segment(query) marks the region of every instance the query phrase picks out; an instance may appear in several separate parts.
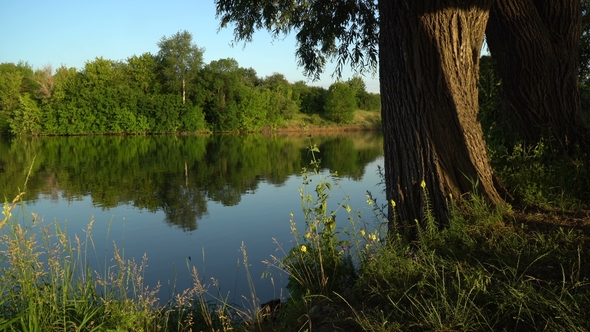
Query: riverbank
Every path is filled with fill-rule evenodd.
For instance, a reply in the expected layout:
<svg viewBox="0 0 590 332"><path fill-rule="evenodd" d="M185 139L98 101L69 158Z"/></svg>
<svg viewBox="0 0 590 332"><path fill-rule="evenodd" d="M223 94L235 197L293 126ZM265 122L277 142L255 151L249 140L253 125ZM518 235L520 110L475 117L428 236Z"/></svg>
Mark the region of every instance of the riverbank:
<svg viewBox="0 0 590 332"><path fill-rule="evenodd" d="M433 331L484 331L511 330L590 331L587 310L590 306L590 213L587 209L589 176L585 155L555 156L540 146L507 152L496 148L492 154L495 171L519 199L518 204L492 207L476 194L465 194L460 201L452 201L450 223L441 229L426 210L427 217L415 226L417 237L408 241L401 232L388 236L383 204L366 197L370 208L360 215L354 211L360 207L344 204L326 204L332 187L336 188L336 183L308 169L300 196L306 219L305 228L298 229L292 224L293 238L269 253L268 267L287 272L290 296L281 295L262 306L253 286L250 295L233 301L221 296L219 280L206 278L196 268L191 270L193 282L191 289L178 289L164 305L158 305L158 291L145 285L145 263L124 259L114 247L116 259L106 264L103 273L95 274L84 266L85 246L94 242L88 238L70 244L59 229L48 229L39 243L30 229L41 227L37 216L27 212L19 198L3 206L5 216L2 241L3 269L0 278L0 289L5 296L0 301L1 329L18 330L215 331ZM350 226L336 229L330 211L335 208L349 212ZM248 255L244 246L240 269L246 272L247 283L258 277L249 273ZM379 223L383 227L367 228L368 223ZM341 156L343 149L334 149Z"/></svg>
<svg viewBox="0 0 590 332"><path fill-rule="evenodd" d="M419 228L417 241L405 242L401 237L385 240L385 232L365 230L363 220L347 231L348 238L343 242L329 226L329 214L321 214L307 223L317 227L314 231L294 229L296 235L292 248L269 260L269 269L277 268L289 273L291 297L270 301L264 305L257 300L255 290L239 305L219 296L215 280L203 279L196 269L192 270L193 288L179 290L174 297L163 305L158 305L159 287L151 288L142 283L148 257L140 262L125 259L120 251L114 246L115 259L101 275L85 269L86 245L93 243L88 231L87 237L71 242L57 229L44 231L43 242L38 242L31 230L39 221L34 214L25 225L17 220L17 209L22 204L18 198L4 206L6 218L1 222L4 266L0 278L2 327L9 330L52 331L64 330L169 331L375 331L442 330L446 331L547 330L588 331L587 309L590 305L589 230L585 227L572 228L555 226L541 230L525 222L507 206L491 208L474 195L453 208L454 214L448 227L438 231L432 219ZM243 247L244 267L248 272L247 252ZM381 217L376 206L374 217ZM318 185L326 184L319 178Z"/></svg>
<svg viewBox="0 0 590 332"><path fill-rule="evenodd" d="M299 113L295 114L292 119L285 120L283 124L273 130L277 132L335 132L352 131L375 130L381 130L381 116L380 112L375 112L360 110L355 111L354 119L348 124L338 124L325 120L316 114L310 115Z"/></svg>

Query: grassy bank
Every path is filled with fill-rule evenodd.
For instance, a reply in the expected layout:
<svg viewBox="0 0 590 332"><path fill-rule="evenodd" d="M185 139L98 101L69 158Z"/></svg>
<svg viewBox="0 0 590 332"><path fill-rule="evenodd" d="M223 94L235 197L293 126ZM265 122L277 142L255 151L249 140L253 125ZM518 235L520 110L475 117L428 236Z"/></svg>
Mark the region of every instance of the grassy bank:
<svg viewBox="0 0 590 332"><path fill-rule="evenodd" d="M276 128L276 131L281 132L328 132L349 131L372 130L381 130L381 117L380 112L371 111L357 110L355 112L353 120L348 124L337 124L327 120L316 114L311 115L300 113L296 113L290 120L285 120L283 124Z"/></svg>
<svg viewBox="0 0 590 332"><path fill-rule="evenodd" d="M87 270L86 257L93 251L92 222L81 238L68 238L56 222L47 224L26 209L19 196L4 205L2 227L0 286L3 295L0 301L0 330L15 331L364 331L590 331L587 312L590 307L590 261L588 198L588 175L584 155L553 157L541 145L494 151L495 168L506 183L514 188L515 204L490 208L475 192L451 204L453 213L449 226L441 230L430 216L416 227L419 239L408 242L402 234L387 234L384 202L377 202L367 193L367 202L373 213L363 215L345 201L334 202L330 196L338 187L338 177L319 173L319 160L304 171L300 192L306 227L298 230L292 220L293 247L280 249L266 261L270 270L277 269L288 273L290 297L261 305L253 291L247 308L217 297L215 284L208 286L195 268L191 269L194 285L191 289L180 290L165 304L159 302L158 287L152 288L144 284L145 261L125 260L116 246L112 248L115 260L99 273ZM336 225L335 214L339 209L348 213L348 223ZM243 263L247 272L248 256L243 248ZM253 278L248 273L245 282Z"/></svg>

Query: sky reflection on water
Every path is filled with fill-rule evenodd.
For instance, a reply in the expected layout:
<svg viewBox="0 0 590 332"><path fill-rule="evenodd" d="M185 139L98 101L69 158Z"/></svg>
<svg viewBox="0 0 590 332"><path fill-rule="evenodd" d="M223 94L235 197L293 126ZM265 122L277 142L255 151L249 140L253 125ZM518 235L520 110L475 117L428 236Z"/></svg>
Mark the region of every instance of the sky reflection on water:
<svg viewBox="0 0 590 332"><path fill-rule="evenodd" d="M302 176L293 174L280 186L261 181L257 189L245 194L237 205L225 206L218 202L208 202L208 214L199 221L198 229L188 232L163 221L166 217L163 211L149 212L127 204L107 209L93 203L89 195L79 200L50 199L41 197L34 203L27 205L27 211L36 213L44 218L46 222L57 220L61 225L65 225L69 236L77 235L84 238L89 222L94 219L92 230L95 248L88 252L88 264L100 274L108 267L114 264L111 257L114 242L126 259L134 258L138 262L145 253L148 258L148 267L145 276L146 284L153 288L159 280L162 285L159 298L168 300L176 282L177 291L193 286L188 266L196 266L200 276L207 284L211 284L210 277L219 280L221 294L226 295L230 291L230 301L242 303L242 295L248 296L249 291L240 249L243 242L246 247L250 265L250 272L255 283L257 297L263 302L281 295L287 282L286 277L274 268L270 270L274 278L274 287L269 278L261 278L262 274L269 269L261 262L273 255L282 256L273 240L277 241L287 253L291 247L293 239L289 226L290 213L293 212L298 227L303 230L304 224L300 198L298 189L302 186ZM366 222L373 223L372 213L366 201L366 191L370 190L380 203L385 200L376 167L383 165L383 158L379 157L367 165L361 181L344 178L339 180L343 191L336 187L328 204L328 210L336 209L346 195L350 196L349 204L353 210L362 211ZM339 227L347 226L346 213L342 208L337 217ZM212 288L213 294L218 292Z"/></svg>

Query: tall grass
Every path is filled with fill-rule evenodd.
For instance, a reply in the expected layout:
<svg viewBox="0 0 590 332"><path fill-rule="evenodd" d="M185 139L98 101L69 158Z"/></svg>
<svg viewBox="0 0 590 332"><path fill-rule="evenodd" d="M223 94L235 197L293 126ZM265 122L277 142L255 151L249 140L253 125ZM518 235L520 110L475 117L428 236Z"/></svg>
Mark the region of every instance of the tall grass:
<svg viewBox="0 0 590 332"><path fill-rule="evenodd" d="M93 221L89 222L85 238L81 239L76 235L73 240L66 237L66 233L57 222L47 224L33 213L28 215L24 206L17 198L11 204L5 203L5 210L11 211L5 217L1 238L2 268L0 272L0 286L3 291L3 305L0 309L5 320L2 326L5 330L26 331L100 331L110 329L137 330L149 331L160 313L153 308L158 299L156 295L159 288L151 289L143 284L143 274L147 257L138 263L133 260L124 260L118 249L114 246L114 264L107 269L102 276L88 269L86 251L91 242Z"/></svg>
<svg viewBox="0 0 590 332"><path fill-rule="evenodd" d="M252 285L252 308L246 309L230 303L226 297L220 297L219 286L213 278L208 285L194 266L186 265L193 278L193 287L174 294L172 299L160 305L159 284L152 288L144 283L147 261L146 255L138 262L133 259L125 259L115 243L112 248L113 255L111 264L106 266L102 273L90 270L88 263L88 254L95 250L92 235L93 219L88 225L83 239L74 234L73 239L67 238L65 229L58 222L46 223L33 213L28 214L21 199L24 193L20 193L12 202L5 202L3 210L4 217L0 224L0 330L5 331L226 331L243 328L255 321L261 313ZM245 247L242 247L244 258L243 264L247 270L248 263Z"/></svg>
<svg viewBox="0 0 590 332"><path fill-rule="evenodd" d="M504 145L491 145L491 157L494 169L500 177L506 184L521 204L548 209L556 209L562 211L573 209L588 208L590 204L590 175L588 167L589 157L588 152L583 150L573 151L569 153L555 153L548 142L542 140L535 144L527 144L519 142L508 148Z"/></svg>
<svg viewBox="0 0 590 332"><path fill-rule="evenodd" d="M313 182L305 176L301 194L305 219L305 230L300 232L292 219L291 226L295 241L292 249L283 253L283 258L273 257L268 265L288 272L290 297L282 312L283 324L276 327L276 331L289 330L444 331L588 331L590 327L586 312L590 305L590 247L584 230L558 227L543 231L517 221L509 204L491 207L475 192L451 203L452 217L448 227L440 229L427 208L425 221L416 224L418 240L410 241L402 234L383 234L380 226L384 220L383 208L369 198L377 222L371 227L344 203L338 203L336 207L347 209L350 223L346 229L336 229L333 223L335 212L327 209L332 187L331 177L322 177L313 158L314 171L306 175L315 177ZM429 197L423 185L424 196Z"/></svg>
<svg viewBox="0 0 590 332"><path fill-rule="evenodd" d="M90 270L88 260L96 250L92 236L93 219L88 225L81 239L76 233L72 239L66 236L66 230L56 221L48 224L33 213L28 214L22 200L23 192L11 202L4 202L4 218L0 224L0 331L207 331L264 330L262 324L271 313L261 309L249 268L249 263L245 245L241 247L243 258L241 264L246 271L246 281L250 287L250 294L244 297L241 305L230 302L229 294L223 295L216 279L204 280L194 266L187 264L187 272L193 277L193 287L173 292L171 299L162 304L159 297L160 284L152 288L144 283L148 258L144 255L139 262L134 259L126 259L115 243L108 251L113 253L110 264L105 257L105 266L102 272Z"/></svg>
<svg viewBox="0 0 590 332"><path fill-rule="evenodd" d="M590 307L590 246L584 229L557 227L541 231L518 220L509 205L491 207L475 192L451 203L452 214L448 227L439 229L426 203L426 219L416 224L417 240L411 240L403 234L387 233L386 207L367 195L371 221L348 205L348 197L334 204L332 198L333 190L341 190L336 174L323 175L316 157L317 147L311 145L312 167L303 171L303 186L299 188L305 225L300 229L292 213L290 225L294 241L289 248L278 247L279 252L266 261L270 269L278 269L287 273L289 296L285 303L272 301L262 309L250 273L246 246L242 245L242 262L250 292L240 305L231 302L228 295L222 294L216 279L205 280L187 261L187 270L193 277L193 287L174 293L170 300L161 305L158 297L159 285L152 289L143 283L147 262L145 255L139 262L124 257L115 244L112 249L114 260L99 273L90 270L87 263L88 252L94 249L91 220L83 238L75 236L70 240L58 222L48 223L27 212L20 193L12 202L5 202L1 221L0 330L15 331L357 331L589 331L590 327L587 312ZM522 157L513 157L513 162L531 154L516 151ZM527 181L538 183L541 179L530 176ZM345 214L348 222L336 223ZM426 189L422 186L424 197L429 198Z"/></svg>
<svg viewBox="0 0 590 332"><path fill-rule="evenodd" d="M457 206L449 227L436 233L430 232L423 226L419 232L419 241L407 244L395 238L377 254L378 259L364 261L361 268L359 282L355 285L356 297L348 298L347 302L355 321L363 330L380 331L434 330L439 331L496 331L501 330L526 331L587 331L590 327L586 312L590 305L590 292L588 260L590 252L585 235L579 231L560 228L543 233L509 222L511 211L506 207L492 208L473 195L460 210Z"/></svg>

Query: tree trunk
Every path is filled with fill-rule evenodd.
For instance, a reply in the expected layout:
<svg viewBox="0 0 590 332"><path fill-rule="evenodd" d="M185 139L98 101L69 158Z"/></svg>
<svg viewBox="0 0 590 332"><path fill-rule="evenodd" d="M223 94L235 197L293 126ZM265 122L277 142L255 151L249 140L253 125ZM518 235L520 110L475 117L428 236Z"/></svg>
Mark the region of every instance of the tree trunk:
<svg viewBox="0 0 590 332"><path fill-rule="evenodd" d="M571 143L582 141L586 131L582 125L580 96L578 86L579 46L581 31L581 13L580 0L550 0L544 1L522 0L494 0L486 33L487 42L499 76L502 80L501 98L504 102L500 108L508 133L533 144L543 137L559 143L560 148L567 148Z"/></svg>
<svg viewBox="0 0 590 332"><path fill-rule="evenodd" d="M182 82L182 97L183 105L185 104L186 98L186 87L185 80L183 77Z"/></svg>
<svg viewBox="0 0 590 332"><path fill-rule="evenodd" d="M379 1L380 25L380 72L384 142L386 193L387 200L395 202L395 216L400 226L410 226L425 218L425 211L429 208L439 225L448 222L450 196L457 198L468 192L476 192L495 204L503 201L495 187L495 180L488 159L482 132L478 119L478 94L476 86L480 53L491 0L471 1L468 6L462 5L466 1ZM390 204L390 226L394 214ZM421 186L424 180L426 192Z"/></svg>

